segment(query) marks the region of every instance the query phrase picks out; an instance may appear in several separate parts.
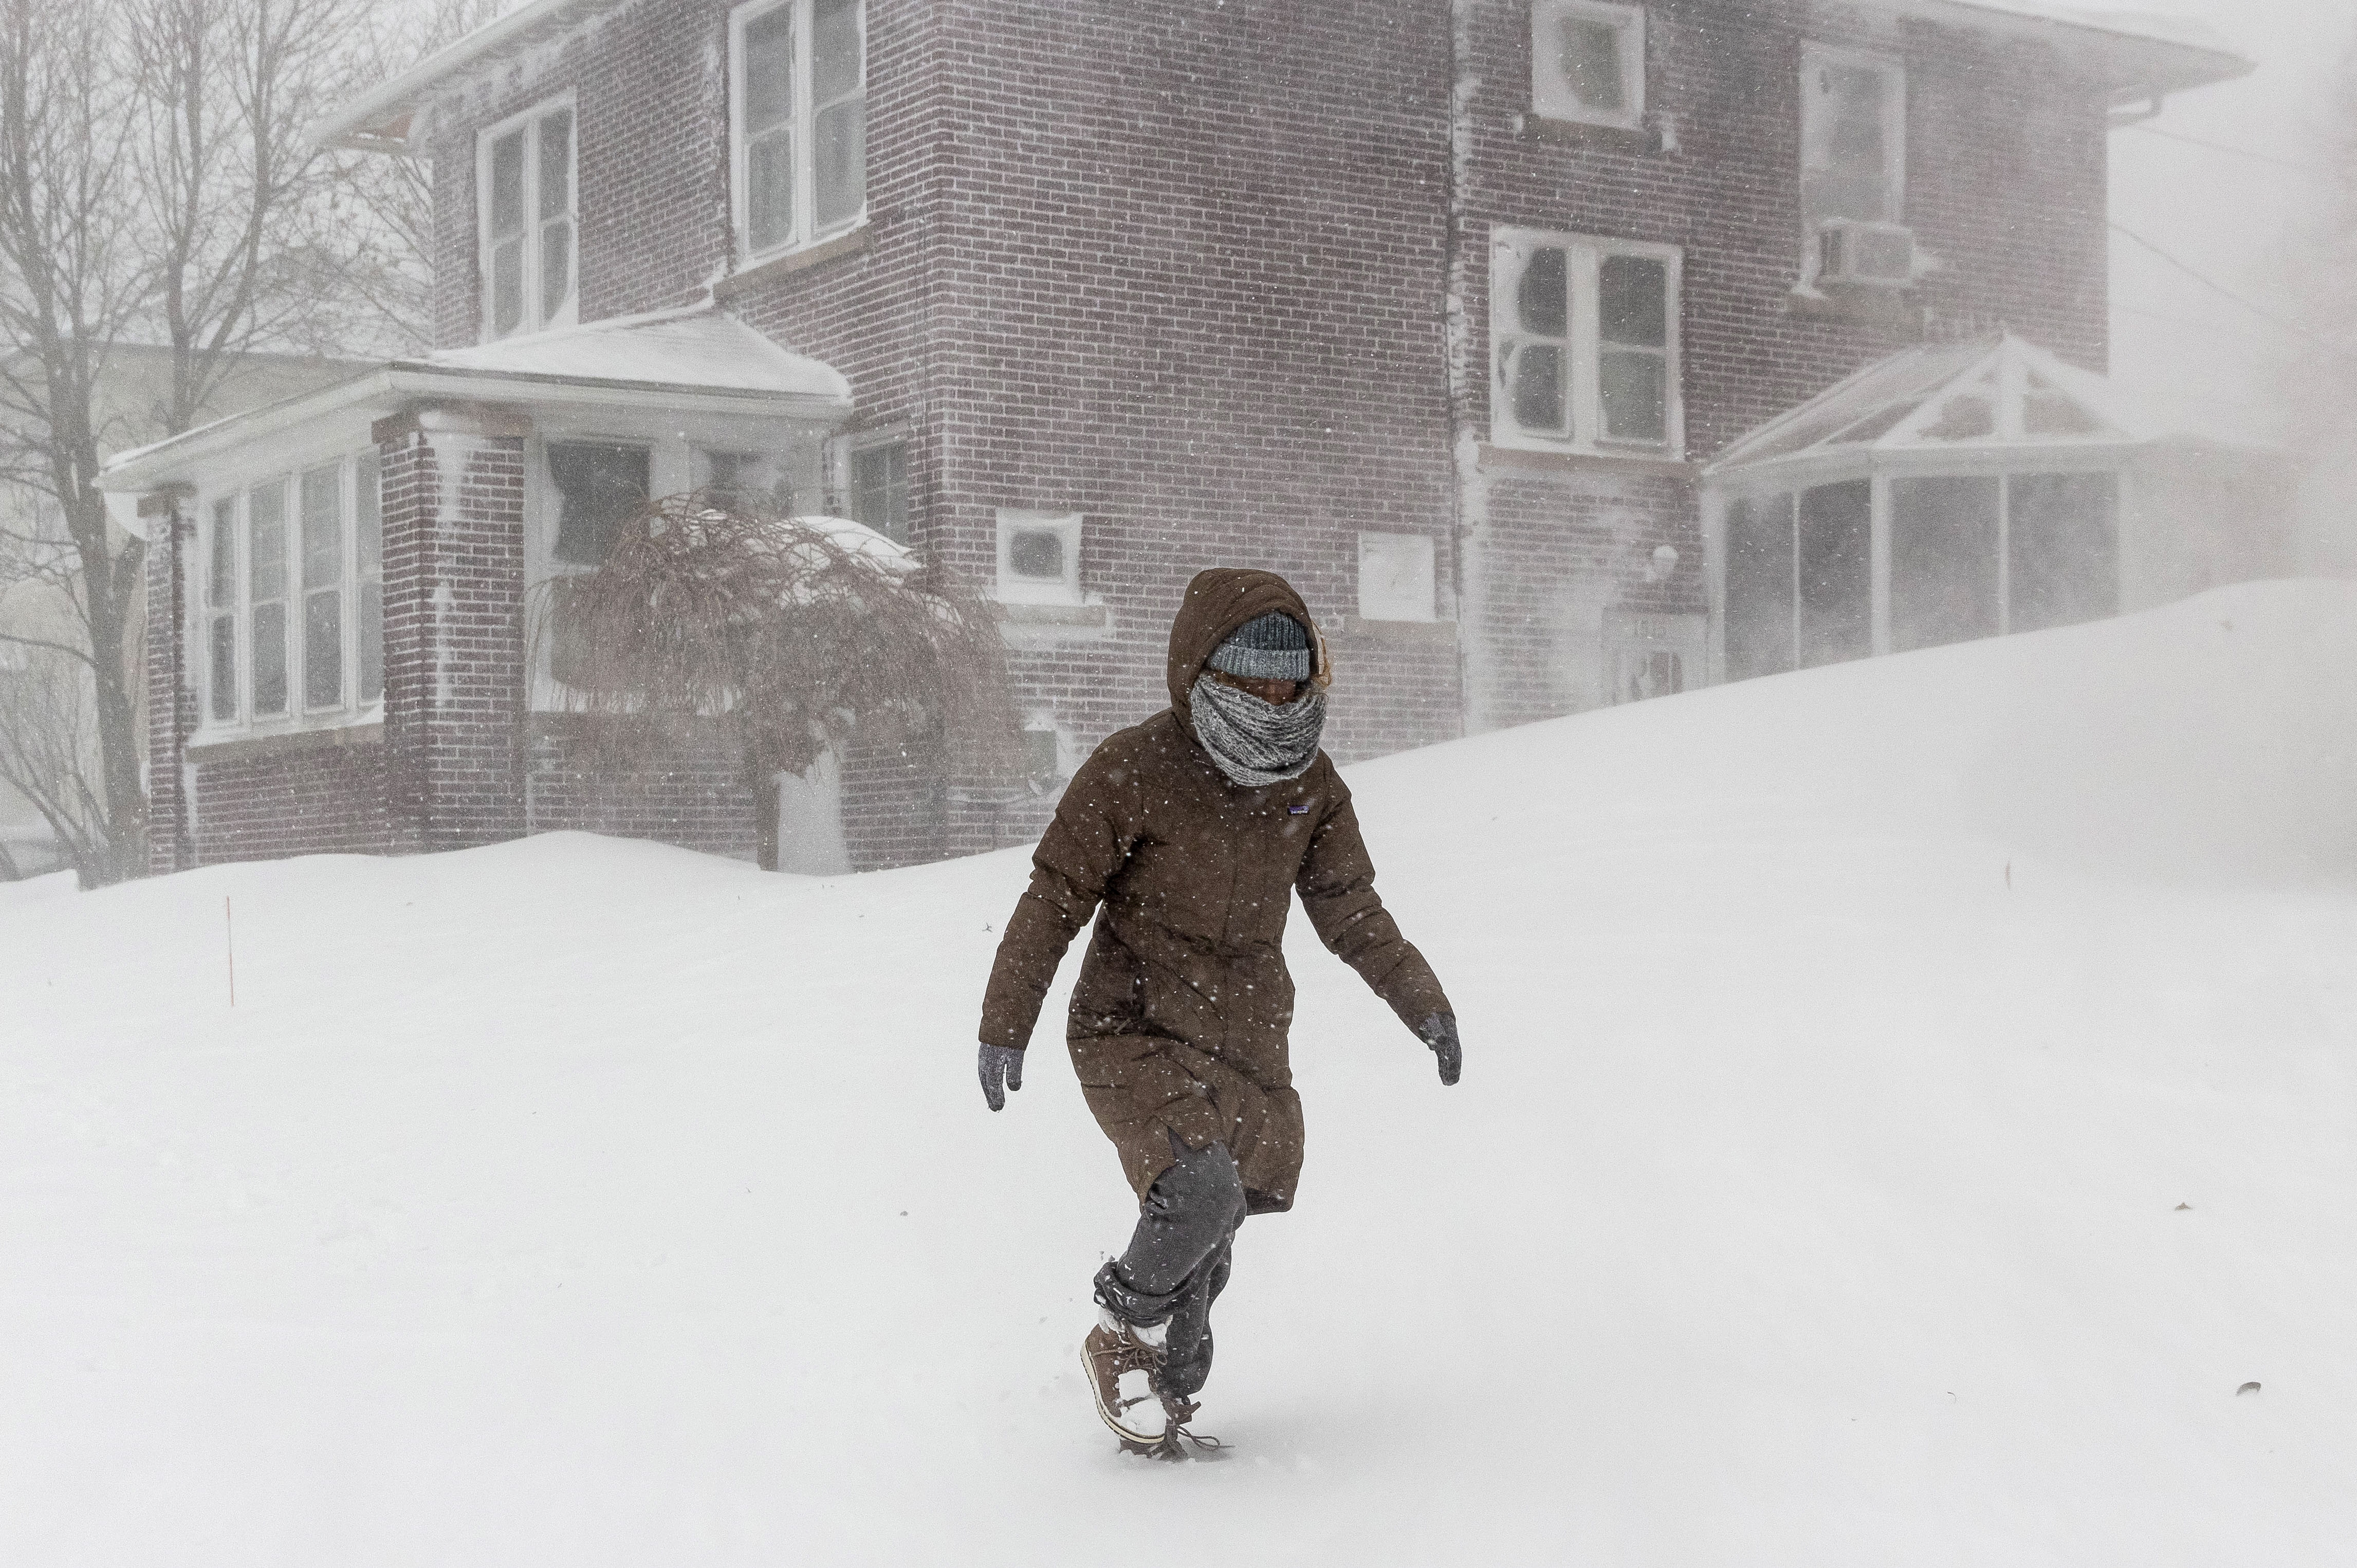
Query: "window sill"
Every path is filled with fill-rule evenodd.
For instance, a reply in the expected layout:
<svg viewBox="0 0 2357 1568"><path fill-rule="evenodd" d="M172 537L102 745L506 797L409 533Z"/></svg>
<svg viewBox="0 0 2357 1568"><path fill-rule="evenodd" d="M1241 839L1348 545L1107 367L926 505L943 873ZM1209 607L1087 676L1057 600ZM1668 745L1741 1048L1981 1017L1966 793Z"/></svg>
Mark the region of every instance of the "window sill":
<svg viewBox="0 0 2357 1568"><path fill-rule="evenodd" d="M1515 115L1512 124L1515 135L1525 140L1616 151L1631 155L1655 155L1666 151L1656 134L1642 124L1619 124L1551 118L1532 111Z"/></svg>
<svg viewBox="0 0 2357 1568"><path fill-rule="evenodd" d="M1813 284L1796 284L1789 297L1788 315L1797 319L1921 330L1922 312L1909 301L1913 289L1888 289L1831 285L1822 288Z"/></svg>
<svg viewBox="0 0 2357 1568"><path fill-rule="evenodd" d="M994 612L1001 620L1010 625L1100 628L1109 625L1109 610L1103 605L1064 605L997 602Z"/></svg>
<svg viewBox="0 0 2357 1568"><path fill-rule="evenodd" d="M1334 631L1338 638L1357 639L1378 642L1423 645L1454 645L1458 639L1457 623L1452 620L1435 619L1426 621L1372 619L1356 616L1344 616Z"/></svg>
<svg viewBox="0 0 2357 1568"><path fill-rule="evenodd" d="M249 733L191 736L185 748L190 760L219 761L267 757L320 749L381 746L384 740L382 718L256 734Z"/></svg>
<svg viewBox="0 0 2357 1568"><path fill-rule="evenodd" d="M712 285L710 295L715 303L724 303L747 292L772 285L789 276L866 250L871 242L872 229L865 219L845 231L759 262Z"/></svg>
<svg viewBox="0 0 2357 1568"><path fill-rule="evenodd" d="M1652 474L1675 478L1693 477L1700 472L1700 464L1667 455L1628 454L1537 449L1486 444L1478 448L1477 463L1483 470L1501 468L1561 473L1613 472Z"/></svg>

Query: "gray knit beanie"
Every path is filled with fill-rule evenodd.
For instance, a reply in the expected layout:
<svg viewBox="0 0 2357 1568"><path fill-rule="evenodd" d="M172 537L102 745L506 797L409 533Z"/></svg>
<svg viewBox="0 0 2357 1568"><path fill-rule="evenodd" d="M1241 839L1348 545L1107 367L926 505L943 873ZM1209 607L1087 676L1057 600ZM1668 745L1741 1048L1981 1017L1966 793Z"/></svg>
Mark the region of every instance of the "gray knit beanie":
<svg viewBox="0 0 2357 1568"><path fill-rule="evenodd" d="M1281 612L1270 612L1249 622L1233 633L1213 652L1208 662L1211 668L1243 679L1307 682L1313 675L1309 632L1299 621Z"/></svg>

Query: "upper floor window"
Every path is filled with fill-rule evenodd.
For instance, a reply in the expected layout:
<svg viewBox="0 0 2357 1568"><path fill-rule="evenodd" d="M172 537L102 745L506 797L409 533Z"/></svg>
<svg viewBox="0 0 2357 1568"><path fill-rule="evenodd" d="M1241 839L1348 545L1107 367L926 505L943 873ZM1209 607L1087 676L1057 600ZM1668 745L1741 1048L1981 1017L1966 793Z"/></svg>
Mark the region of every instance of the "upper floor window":
<svg viewBox="0 0 2357 1568"><path fill-rule="evenodd" d="M1502 229L1493 238L1491 284L1492 441L1502 446L1594 452L1622 451L1674 456L1683 448L1679 349L1680 252L1669 246Z"/></svg>
<svg viewBox="0 0 2357 1568"><path fill-rule="evenodd" d="M856 223L865 211L865 0L759 0L737 9L731 16L732 182L735 226L740 257L752 260L821 238Z"/></svg>
<svg viewBox="0 0 2357 1568"><path fill-rule="evenodd" d="M478 145L479 268L484 283L484 338L570 324L576 319L576 197L575 114L570 100L533 109L481 133Z"/></svg>
<svg viewBox="0 0 2357 1568"><path fill-rule="evenodd" d="M1631 128L1640 125L1644 113L1645 59L1643 6L1595 0L1532 0L1532 101L1534 113L1544 118Z"/></svg>
<svg viewBox="0 0 2357 1568"><path fill-rule="evenodd" d="M212 502L200 523L201 591L197 614L201 651L197 671L204 725L215 728L271 720L341 719L377 706L383 693L383 597L377 455L372 449L289 475L282 475Z"/></svg>
<svg viewBox="0 0 2357 1568"><path fill-rule="evenodd" d="M1877 281L1878 269L1902 279L1911 272L1911 256L1845 256L1864 242L1886 246L1893 237L1866 226L1903 224L1905 217L1905 82L1903 68L1893 59L1810 44L1803 50L1801 195L1804 226L1804 281L1813 281L1827 266L1827 224L1834 229L1831 271L1858 272L1860 281Z"/></svg>

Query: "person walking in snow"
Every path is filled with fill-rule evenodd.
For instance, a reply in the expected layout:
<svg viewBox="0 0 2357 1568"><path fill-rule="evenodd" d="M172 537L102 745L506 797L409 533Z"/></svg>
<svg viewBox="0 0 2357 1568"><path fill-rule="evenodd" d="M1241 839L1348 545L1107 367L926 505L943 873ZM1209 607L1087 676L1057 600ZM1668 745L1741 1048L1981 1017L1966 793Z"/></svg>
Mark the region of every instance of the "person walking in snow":
<svg viewBox="0 0 2357 1568"><path fill-rule="evenodd" d="M1283 578L1266 571L1214 568L1191 580L1170 633L1167 671L1171 707L1100 745L1070 781L997 950L982 1012L978 1071L990 1111L1021 1085L1023 1054L1063 952L1092 914L1098 915L1069 1012L1067 1044L1086 1099L1141 1203L1128 1249L1094 1276L1099 1319L1082 1349L1099 1414L1129 1451L1175 1455L1211 1365L1211 1307L1229 1279L1232 1237L1245 1216L1289 1209L1303 1161L1304 1118L1287 1063L1294 992L1280 944L1296 890L1318 934L1436 1054L1442 1084L1456 1084L1462 1064L1453 1009L1430 967L1384 910L1345 785L1318 745L1333 670L1304 601Z"/></svg>

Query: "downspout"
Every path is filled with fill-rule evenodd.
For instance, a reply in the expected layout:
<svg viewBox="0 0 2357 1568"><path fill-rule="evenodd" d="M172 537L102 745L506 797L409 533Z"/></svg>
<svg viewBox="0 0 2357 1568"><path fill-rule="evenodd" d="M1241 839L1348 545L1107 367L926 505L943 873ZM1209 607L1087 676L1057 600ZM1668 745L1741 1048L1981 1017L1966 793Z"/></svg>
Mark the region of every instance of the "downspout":
<svg viewBox="0 0 2357 1568"><path fill-rule="evenodd" d="M1444 285L1443 316L1448 385L1448 412L1454 483L1452 489L1452 542L1456 566L1458 655L1460 695L1460 733L1471 734L1487 728L1483 658L1475 647L1486 596L1477 542L1487 523L1487 486L1480 466L1480 429L1473 416L1476 335L1469 314L1468 293L1476 237L1469 211L1474 137L1473 107L1482 81L1474 70L1474 24L1481 0L1451 0L1447 171L1444 185Z"/></svg>

